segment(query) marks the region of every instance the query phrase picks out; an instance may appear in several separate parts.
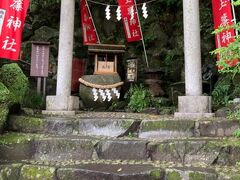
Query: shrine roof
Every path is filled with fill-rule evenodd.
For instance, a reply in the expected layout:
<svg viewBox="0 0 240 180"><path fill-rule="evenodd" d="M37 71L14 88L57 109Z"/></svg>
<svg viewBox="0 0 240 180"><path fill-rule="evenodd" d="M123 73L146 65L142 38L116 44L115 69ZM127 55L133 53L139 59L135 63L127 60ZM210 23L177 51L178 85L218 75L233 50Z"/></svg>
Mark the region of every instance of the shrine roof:
<svg viewBox="0 0 240 180"><path fill-rule="evenodd" d="M126 47L125 45L121 45L105 44L88 44L88 49L89 53L125 53Z"/></svg>

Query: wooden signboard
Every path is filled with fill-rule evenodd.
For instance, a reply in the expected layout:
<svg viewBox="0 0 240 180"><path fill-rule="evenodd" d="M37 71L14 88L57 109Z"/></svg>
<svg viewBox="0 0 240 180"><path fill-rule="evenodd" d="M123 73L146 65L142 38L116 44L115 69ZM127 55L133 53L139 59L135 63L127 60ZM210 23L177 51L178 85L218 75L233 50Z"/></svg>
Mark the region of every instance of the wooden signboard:
<svg viewBox="0 0 240 180"><path fill-rule="evenodd" d="M135 59L128 59L127 62L127 81L130 82L136 82L137 80L137 59L133 58Z"/></svg>
<svg viewBox="0 0 240 180"><path fill-rule="evenodd" d="M49 59L49 47L50 43L48 42L33 42L32 45L31 62L31 67L30 76L41 77L48 77L48 73Z"/></svg>

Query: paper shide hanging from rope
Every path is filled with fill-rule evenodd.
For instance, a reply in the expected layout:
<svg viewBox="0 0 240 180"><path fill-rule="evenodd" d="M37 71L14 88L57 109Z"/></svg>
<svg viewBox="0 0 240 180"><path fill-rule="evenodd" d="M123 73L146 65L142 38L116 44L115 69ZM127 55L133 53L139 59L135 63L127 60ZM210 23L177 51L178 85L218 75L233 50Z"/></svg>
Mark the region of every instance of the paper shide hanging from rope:
<svg viewBox="0 0 240 180"><path fill-rule="evenodd" d="M93 88L92 91L93 96L94 100L95 101L99 100L100 96L102 100L102 101L106 101L110 102L112 99L113 98L112 93L117 97L118 100L120 98L120 94L118 90L116 88L108 89L101 89Z"/></svg>
<svg viewBox="0 0 240 180"><path fill-rule="evenodd" d="M137 5L135 0L118 0L118 5L111 5L91 0L79 0L81 1L86 5L81 5L83 34L84 40L84 44L86 45L90 43L100 43L100 40L92 17L91 14L87 1L97 4L103 5L106 7L105 10L105 16L107 20L111 20L111 6L116 6L116 17L119 22L122 18L122 20L127 41L127 42L142 41L145 59L147 67L149 67L147 55L144 40L142 31L138 12ZM140 5L142 5L142 13L144 18L148 18L148 13L146 5L146 2ZM154 0L150 0L149 2L156 1ZM85 24L84 22L85 19Z"/></svg>
<svg viewBox="0 0 240 180"><path fill-rule="evenodd" d="M105 12L105 16L107 20L110 20L111 18L111 8L110 10L111 5L106 5ZM116 12L116 18L119 22L120 21L122 17L120 16L122 16L121 13L121 8L124 8L124 5L120 6L118 6ZM148 12L147 8L146 3L143 3L142 8L142 13L144 18L147 19L148 17ZM128 12L131 16L131 20L134 19L134 15L135 11L134 10L134 6L130 6L129 8L128 6Z"/></svg>

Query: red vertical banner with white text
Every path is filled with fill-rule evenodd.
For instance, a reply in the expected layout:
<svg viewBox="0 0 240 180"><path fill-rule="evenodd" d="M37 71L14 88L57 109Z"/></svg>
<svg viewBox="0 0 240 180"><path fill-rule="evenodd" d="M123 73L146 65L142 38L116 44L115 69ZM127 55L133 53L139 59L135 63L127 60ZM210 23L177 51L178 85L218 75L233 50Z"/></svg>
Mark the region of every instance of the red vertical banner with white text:
<svg viewBox="0 0 240 180"><path fill-rule="evenodd" d="M134 0L118 0L118 4L119 4L121 10L122 20L124 28L125 34L126 37L128 42L138 41L142 40L141 32L140 30L140 26L137 15L135 4Z"/></svg>
<svg viewBox="0 0 240 180"><path fill-rule="evenodd" d="M27 11L29 4L29 0L1 0L0 3L0 57L9 59L16 60L18 59L21 46L22 36L22 31L24 26L24 22L26 17Z"/></svg>
<svg viewBox="0 0 240 180"><path fill-rule="evenodd" d="M233 21L231 5L231 0L212 0L213 17L214 21L214 29L218 29L220 26L224 27L233 25ZM235 32L233 27L232 29L225 30L215 35L215 38L216 48L223 47L227 47L229 43L230 43L234 41ZM231 60L233 61L228 61L230 66L234 66L239 62L236 60Z"/></svg>
<svg viewBox="0 0 240 180"><path fill-rule="evenodd" d="M96 31L93 24L92 18L91 18L89 10L87 6L86 0L81 0L80 3L81 19L82 30L83 40L83 44L86 45L92 43L97 43L98 41Z"/></svg>

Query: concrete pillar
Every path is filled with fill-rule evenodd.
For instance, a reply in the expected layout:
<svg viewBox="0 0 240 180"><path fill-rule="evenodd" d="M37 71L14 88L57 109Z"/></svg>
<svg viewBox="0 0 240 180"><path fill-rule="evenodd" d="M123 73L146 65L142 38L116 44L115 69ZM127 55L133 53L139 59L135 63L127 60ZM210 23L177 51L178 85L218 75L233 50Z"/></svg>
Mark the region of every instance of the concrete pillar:
<svg viewBox="0 0 240 180"><path fill-rule="evenodd" d="M201 58L200 35L200 28L199 5L199 0L183 0L184 37L184 51L185 73L185 86L186 96L180 96L178 99L178 112L175 113L175 117L180 118L193 118L212 117L214 113L211 113L211 97L207 96L202 96L202 85L201 62Z"/></svg>
<svg viewBox="0 0 240 180"><path fill-rule="evenodd" d="M75 110L79 110L79 101L78 97L71 96L71 83L72 69L73 47L74 25L75 0L61 0L61 9L60 22L59 45L58 58L57 81L57 85L56 96L47 96L46 109L45 113L51 114L51 112L63 114L74 114Z"/></svg>

